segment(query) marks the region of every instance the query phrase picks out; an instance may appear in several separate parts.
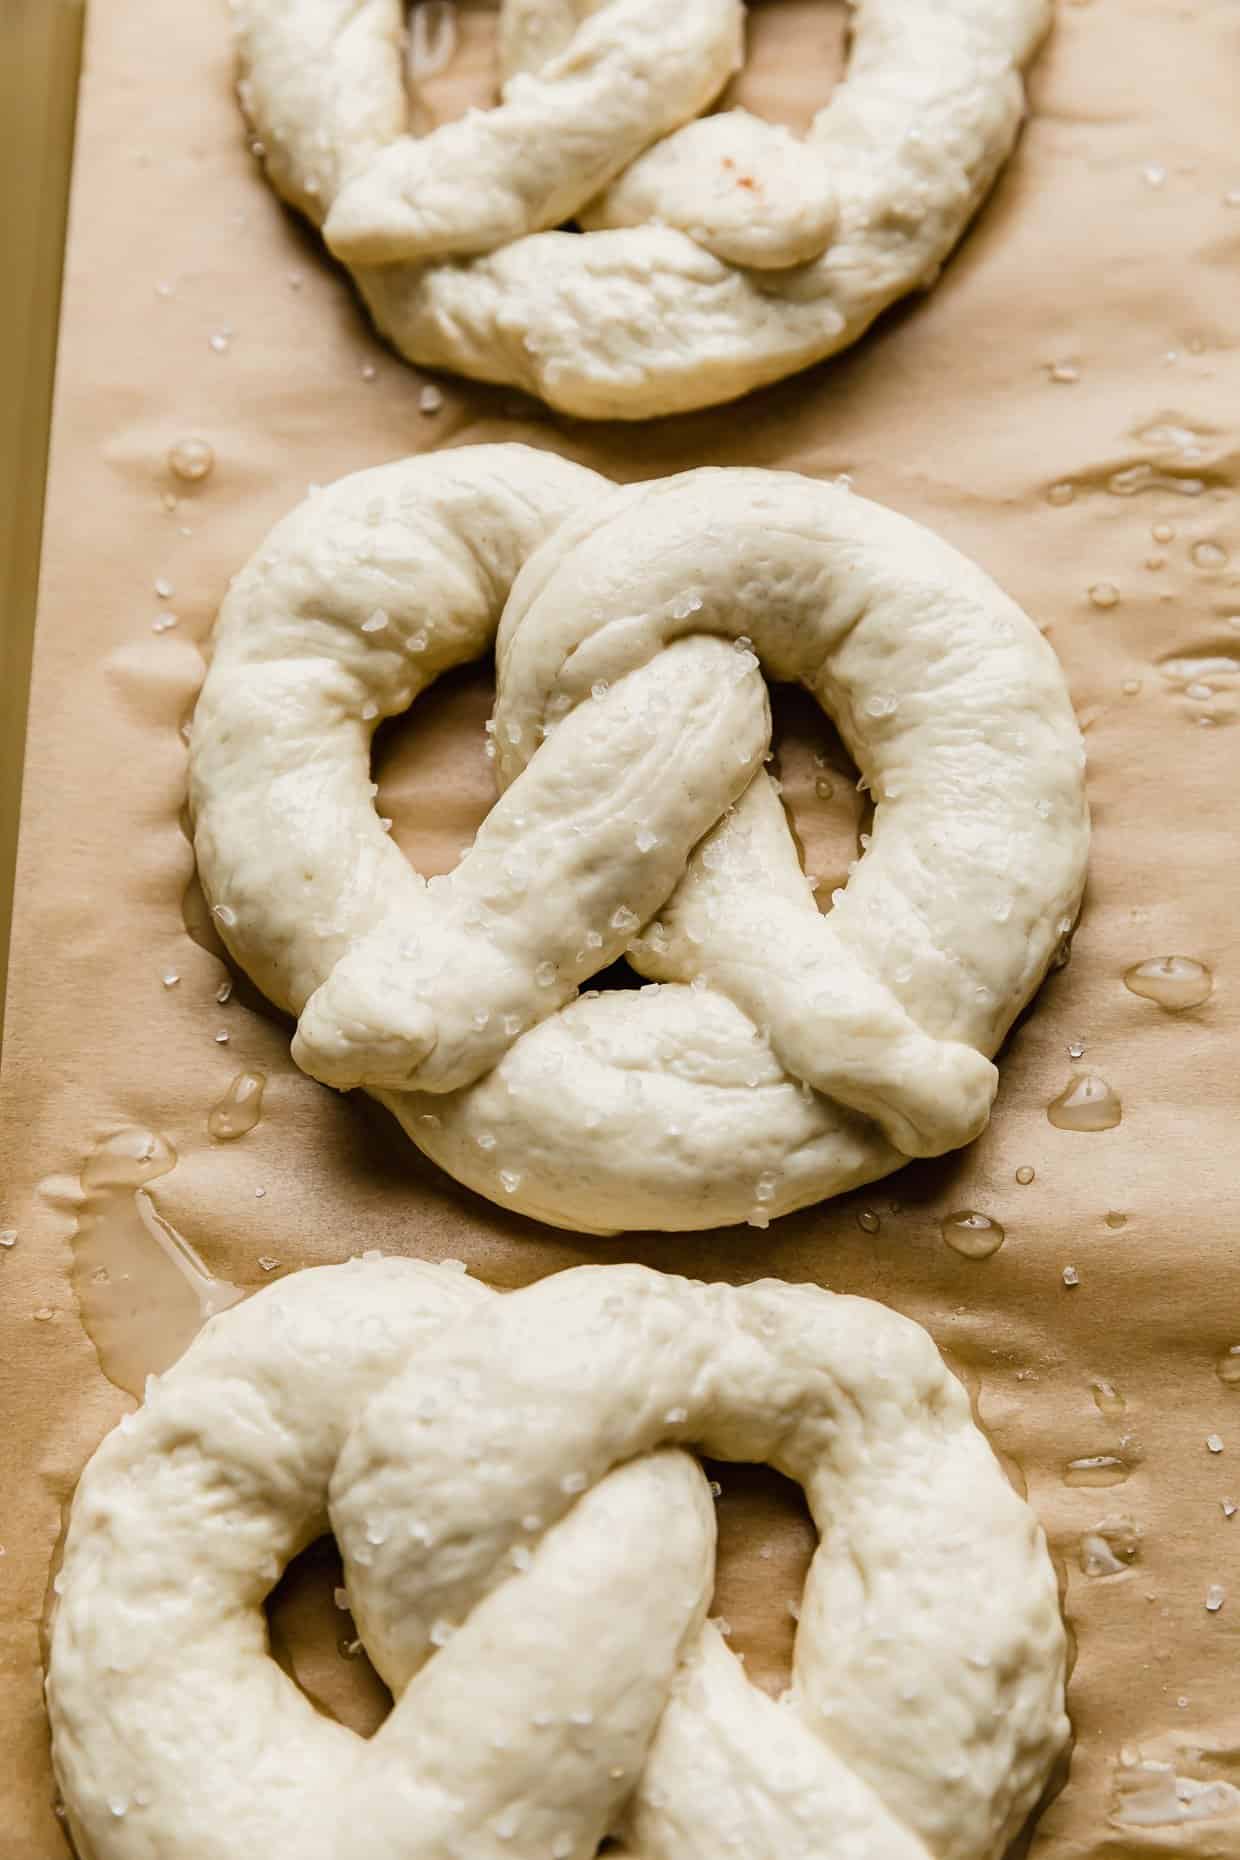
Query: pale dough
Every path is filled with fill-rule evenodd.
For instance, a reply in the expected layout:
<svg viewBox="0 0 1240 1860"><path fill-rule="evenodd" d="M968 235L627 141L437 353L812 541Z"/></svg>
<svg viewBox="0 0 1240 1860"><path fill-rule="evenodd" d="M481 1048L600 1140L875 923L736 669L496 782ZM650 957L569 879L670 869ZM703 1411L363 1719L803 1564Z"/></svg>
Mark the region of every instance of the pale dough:
<svg viewBox="0 0 1240 1860"><path fill-rule="evenodd" d="M576 416L640 419L707 405L784 376L851 344L895 298L932 284L1012 149L1024 112L1023 68L1049 25L1050 0L857 0L848 73L803 141L738 109L690 122L718 93L735 65L743 12L737 0L566 0L543 7L511 0L501 9L502 102L414 139L403 80L401 0L232 0L241 68L240 92L276 189L316 223L353 272L377 325L408 359L526 388ZM586 233L539 231L575 214Z"/></svg>
<svg viewBox="0 0 1240 1860"><path fill-rule="evenodd" d="M926 1332L880 1305L800 1285L707 1286L631 1266L578 1268L502 1298L446 1267L374 1257L294 1274L217 1318L94 1454L74 1499L52 1628L48 1689L55 1768L82 1860L590 1860L608 1832L630 1860L773 1860L997 1860L1036 1801L1066 1740L1064 1635L1053 1568L1037 1518L1011 1488ZM686 1446L721 1459L768 1462L802 1484L820 1536L801 1604L791 1688L779 1703L755 1688L707 1615L713 1584L715 1521L705 1478ZM320 1714L269 1655L262 1603L289 1559L330 1524L338 1537L357 1628L398 1702L369 1742Z"/></svg>
<svg viewBox="0 0 1240 1860"><path fill-rule="evenodd" d="M766 470L703 470L623 489L548 453L497 445L442 453L359 473L319 492L282 522L235 581L221 611L191 738L191 802L200 875L229 949L271 998L300 1018L293 1056L325 1083L373 1090L427 1153L467 1184L544 1220L582 1230L685 1229L768 1218L970 1141L985 1125L998 1078L990 1059L1074 924L1089 845L1083 746L1057 659L1029 619L976 567L922 528L835 485ZM482 655L498 629L495 758L504 793L453 874L425 882L390 843L375 813L368 766L371 733L451 666ZM773 678L802 682L836 721L875 802L871 843L830 913L820 914L768 776L769 716L760 665ZM660 988L578 997L580 984L624 952Z"/></svg>

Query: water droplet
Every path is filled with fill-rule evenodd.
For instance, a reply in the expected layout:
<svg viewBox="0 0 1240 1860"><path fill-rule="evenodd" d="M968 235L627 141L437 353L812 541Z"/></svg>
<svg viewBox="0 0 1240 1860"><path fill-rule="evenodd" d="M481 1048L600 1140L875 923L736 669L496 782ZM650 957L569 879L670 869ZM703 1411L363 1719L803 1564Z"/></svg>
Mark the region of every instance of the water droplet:
<svg viewBox="0 0 1240 1860"><path fill-rule="evenodd" d="M183 482L198 482L210 474L215 462L214 450L207 441L199 437L189 436L175 443L167 452L167 463L172 474Z"/></svg>
<svg viewBox="0 0 1240 1860"><path fill-rule="evenodd" d="M1065 507L1073 502L1075 495L1075 487L1071 481L1060 481L1051 485L1046 494L1048 502L1054 506Z"/></svg>
<svg viewBox="0 0 1240 1860"><path fill-rule="evenodd" d="M19 1234L16 1228L11 1227L0 1230L0 1248L11 1249L17 1244Z"/></svg>
<svg viewBox="0 0 1240 1860"><path fill-rule="evenodd" d="M1102 1079L1092 1075L1085 1075L1071 1081L1059 1096L1052 1101L1047 1110L1048 1120L1057 1128L1080 1132L1098 1132L1117 1126L1122 1120L1122 1104L1114 1090Z"/></svg>
<svg viewBox="0 0 1240 1860"><path fill-rule="evenodd" d="M363 380L369 383L374 381L377 376L377 369L374 363L370 362L366 362L361 365L360 373Z"/></svg>
<svg viewBox="0 0 1240 1860"><path fill-rule="evenodd" d="M1226 566L1229 559L1228 552L1217 542L1205 540L1193 544L1190 554L1195 566L1206 571L1221 569Z"/></svg>
<svg viewBox="0 0 1240 1860"><path fill-rule="evenodd" d="M945 1217L939 1225L943 1240L952 1250L966 1258L977 1260L988 1258L998 1250L1005 1238L1005 1230L1001 1224L989 1216L976 1210L960 1210Z"/></svg>
<svg viewBox="0 0 1240 1860"><path fill-rule="evenodd" d="M455 54L458 42L457 8L453 0L421 0L412 8L409 23L408 60L409 75L415 82L436 75L448 66Z"/></svg>
<svg viewBox="0 0 1240 1860"><path fill-rule="evenodd" d="M1233 1344L1216 1360L1216 1372L1220 1380L1229 1387L1240 1387L1240 1344Z"/></svg>
<svg viewBox="0 0 1240 1860"><path fill-rule="evenodd" d="M418 403L420 412L424 415L431 416L441 410L444 404L444 397L440 389L432 384L425 384L420 391Z"/></svg>
<svg viewBox="0 0 1240 1860"><path fill-rule="evenodd" d="M1206 1439L1205 1443L1210 1453L1215 1454L1221 1454L1224 1450L1224 1444L1220 1436L1216 1434L1211 1434Z"/></svg>
<svg viewBox="0 0 1240 1860"><path fill-rule="evenodd" d="M229 1043L230 1035L228 1031L221 1029L214 1036L216 1043L221 1045Z"/></svg>
<svg viewBox="0 0 1240 1860"><path fill-rule="evenodd" d="M1033 1167L1028 1165L1022 1165L1015 1172L1015 1181L1022 1185L1027 1185L1035 1179L1035 1171Z"/></svg>
<svg viewBox="0 0 1240 1860"><path fill-rule="evenodd" d="M169 969L164 971L161 977L162 984L166 989L170 989L176 985L180 979L179 973L174 969Z"/></svg>
<svg viewBox="0 0 1240 1860"><path fill-rule="evenodd" d="M1141 689L1141 681L1136 678L1131 678L1123 681L1122 690L1124 695L1130 697L1138 695Z"/></svg>
<svg viewBox="0 0 1240 1860"><path fill-rule="evenodd" d="M1222 197L1223 204L1229 208L1240 208L1240 189L1232 189L1225 192Z"/></svg>
<svg viewBox="0 0 1240 1860"><path fill-rule="evenodd" d="M1106 1226L1110 1229L1117 1230L1126 1225L1127 1217L1123 1212L1116 1210L1108 1210L1104 1217Z"/></svg>
<svg viewBox="0 0 1240 1860"><path fill-rule="evenodd" d="M1079 381L1079 370L1075 365L1065 362L1057 362L1048 366L1049 381L1056 384L1073 384Z"/></svg>
<svg viewBox="0 0 1240 1860"><path fill-rule="evenodd" d="M215 354L226 354L230 348L232 337L231 332L225 330L214 333L209 340L209 346Z"/></svg>
<svg viewBox="0 0 1240 1860"><path fill-rule="evenodd" d="M1165 185L1167 178L1167 169L1160 163L1149 163L1142 170L1142 177L1147 186L1153 189L1160 189Z"/></svg>
<svg viewBox="0 0 1240 1860"><path fill-rule="evenodd" d="M1113 1486L1123 1482L1129 1477L1130 1468L1120 1456L1112 1453L1080 1457L1067 1463L1063 1472L1064 1483L1070 1486L1096 1488Z"/></svg>
<svg viewBox="0 0 1240 1860"><path fill-rule="evenodd" d="M1074 1060L1078 1060L1083 1057L1085 1050L1085 1043L1079 1040L1073 1040L1068 1042L1066 1050L1070 1058Z"/></svg>
<svg viewBox="0 0 1240 1860"><path fill-rule="evenodd" d="M824 800L830 799L834 792L833 783L826 776L819 776L815 782L815 793L818 798Z"/></svg>
<svg viewBox="0 0 1240 1860"><path fill-rule="evenodd" d="M1080 1281L1079 1270L1073 1265L1067 1265L1062 1272L1062 1279L1065 1287L1072 1288L1077 1286Z"/></svg>
<svg viewBox="0 0 1240 1860"><path fill-rule="evenodd" d="M1099 609L1111 609L1119 603L1120 597L1118 588L1111 581L1100 581L1090 586L1088 593L1090 602Z"/></svg>
<svg viewBox="0 0 1240 1860"><path fill-rule="evenodd" d="M1096 1377L1091 1383L1091 1387L1094 1403L1099 1413L1108 1419L1116 1419L1126 1410L1125 1398L1109 1381Z"/></svg>
<svg viewBox="0 0 1240 1860"><path fill-rule="evenodd" d="M1238 1508L1234 1500L1225 1497L1219 1502L1224 1516L1229 1519L1236 1515Z"/></svg>
<svg viewBox="0 0 1240 1860"><path fill-rule="evenodd" d="M1112 474L1107 481L1107 489L1113 496L1130 497L1147 491L1171 493L1191 497L1199 496L1205 489L1205 480L1170 470L1160 470L1147 460L1137 462ZM1155 526L1154 537L1155 541L1169 541L1174 532L1169 525ZM1153 435L1163 429L1153 429L1144 436L1148 442L1156 444ZM1161 536L1158 531L1164 528L1171 532L1166 536ZM1185 458L1197 455L1183 452Z"/></svg>
<svg viewBox="0 0 1240 1860"><path fill-rule="evenodd" d="M1141 1534L1139 1527L1132 1520L1124 1519L1099 1524L1095 1529L1082 1535L1079 1548L1079 1562L1084 1575L1096 1579L1121 1575L1127 1572L1137 1557Z"/></svg>
<svg viewBox="0 0 1240 1860"><path fill-rule="evenodd" d="M53 1320L55 1316L55 1312L52 1307L44 1305L36 1309L33 1314L35 1321L42 1322L49 1322Z"/></svg>
<svg viewBox="0 0 1240 1860"><path fill-rule="evenodd" d="M1222 1584L1213 1583L1207 1589L1205 1596L1205 1607L1208 1612L1217 1613L1223 1606L1225 1594Z"/></svg>
<svg viewBox="0 0 1240 1860"><path fill-rule="evenodd" d="M1212 993L1213 979L1210 969L1198 960L1182 956L1170 955L1148 959L1129 968L1123 978L1126 987L1134 994L1152 1001L1169 1012L1179 1012L1203 1004Z"/></svg>
<svg viewBox="0 0 1240 1860"><path fill-rule="evenodd" d="M84 1197L72 1240L71 1279L82 1322L95 1347L104 1373L120 1387L141 1398L148 1374L163 1372L180 1355L208 1317L237 1303L244 1294L239 1287L214 1277L194 1249L157 1211L145 1186L173 1170L177 1158L170 1144L150 1131L130 1127L102 1141L83 1163L80 1179Z"/></svg>
<svg viewBox="0 0 1240 1860"><path fill-rule="evenodd" d="M867 1234L873 1234L878 1232L881 1224L880 1217L876 1211L870 1208L863 1208L856 1211L855 1217L858 1227Z"/></svg>
<svg viewBox="0 0 1240 1860"><path fill-rule="evenodd" d="M260 1120L266 1076L260 1072L242 1070L234 1076L221 1099L211 1108L207 1120L208 1134L217 1141L232 1141L250 1132Z"/></svg>
<svg viewBox="0 0 1240 1860"><path fill-rule="evenodd" d="M499 1171L499 1181L504 1191L509 1194L515 1194L520 1185L523 1176L518 1172L504 1169Z"/></svg>
<svg viewBox="0 0 1240 1860"><path fill-rule="evenodd" d="M269 1255L260 1255L257 1262L261 1270L266 1273L272 1272L280 1266L281 1262L277 1257Z"/></svg>

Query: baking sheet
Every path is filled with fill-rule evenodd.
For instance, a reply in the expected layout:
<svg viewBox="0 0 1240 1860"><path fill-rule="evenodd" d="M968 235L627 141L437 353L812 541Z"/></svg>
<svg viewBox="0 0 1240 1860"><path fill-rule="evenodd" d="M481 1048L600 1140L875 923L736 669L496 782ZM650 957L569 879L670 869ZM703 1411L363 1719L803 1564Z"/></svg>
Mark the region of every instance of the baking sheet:
<svg viewBox="0 0 1240 1860"><path fill-rule="evenodd" d="M1240 1794L1195 1798L1215 1812L1182 1825L1116 1826L1121 1752L1170 1762L1181 1777L1240 1782L1240 1712L1232 1679L1240 1629L1239 1524L1220 1503L1240 1490L1240 1396L1215 1370L1240 1329L1233 1232L1239 882L1233 857L1240 657L1240 530L1235 507L1240 160L1233 130L1240 19L1231 0L1099 0L1063 7L1033 77L1033 118L998 190L932 295L892 314L850 355L732 407L625 432L551 418L504 392L444 382L441 412L419 412L421 378L375 343L343 278L270 195L247 149L232 97L225 10L156 0L97 0L87 32L2 1080L3 1279L2 1854L34 1860L63 1852L46 1749L37 1630L62 1507L87 1453L128 1402L101 1374L67 1277L82 1158L109 1132L136 1123L165 1135L180 1156L151 1197L215 1272L246 1287L369 1247L458 1258L501 1287L603 1256L737 1281L768 1273L880 1297L924 1322L971 1381L996 1444L1019 1465L1063 1565L1078 1654L1069 1697L1077 1735L1069 1781L1033 1835L1038 1860L1140 1853L1240 1854ZM1087 729L1096 833L1089 896L1073 955L1012 1035L991 1130L970 1151L757 1231L579 1244L475 1199L418 1158L374 1104L327 1093L291 1067L286 1030L244 987L217 1003L224 963L185 932L198 920L183 829L184 720L202 672L200 649L227 578L308 484L417 449L504 437L553 447L623 479L731 461L852 475L858 489L934 526L977 559L1050 630ZM381 806L425 871L447 868L491 799L481 732L490 697L485 669L453 679L380 747ZM781 1685L807 1529L793 1494L756 1475L724 1473L719 1604L760 1683ZM755 54L741 91L758 108L804 123L837 68L842 15L833 7L774 0L752 8ZM840 763L823 802L813 753L840 754L808 706L781 704L781 774L810 867L832 882L852 855L859 802ZM285 1586L277 1636L308 1686L363 1726L383 1707L360 1661L341 1657L324 1558ZM1173 951L1208 963L1217 983L1205 1007L1172 1016L1123 987L1128 965ZM1052 1128L1046 1103L1081 1071L1102 1075L1124 1099L1120 1126L1088 1135ZM268 1073L263 1121L231 1146L207 1139L205 1114L242 1066ZM1088 1577L1079 1565L1081 1535L1119 1519L1140 1527L1138 1561L1122 1576ZM984 1263L945 1247L939 1221L965 1207L1002 1221L1007 1241ZM488 21L467 8L464 54L435 95L451 111L484 80ZM218 463L196 488L172 483L164 456L187 433L208 438ZM1066 1483L1068 1462L1112 1454L1128 1475L1108 1490ZM1100 1379L1125 1398L1100 1413L1090 1384Z"/></svg>

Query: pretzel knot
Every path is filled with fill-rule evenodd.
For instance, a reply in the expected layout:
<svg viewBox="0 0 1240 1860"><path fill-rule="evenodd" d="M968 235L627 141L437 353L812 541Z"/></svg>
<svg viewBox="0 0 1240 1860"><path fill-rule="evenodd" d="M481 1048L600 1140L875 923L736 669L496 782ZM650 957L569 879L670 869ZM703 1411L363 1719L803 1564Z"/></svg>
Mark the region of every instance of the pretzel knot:
<svg viewBox="0 0 1240 1860"><path fill-rule="evenodd" d="M698 120L740 64L744 9L736 0L505 0L500 12L501 103L415 137L402 76L402 0L232 0L241 62L240 92L276 189L323 228L329 246L349 265L379 327L408 359L526 388L577 416L642 418L715 403L786 375L852 343L895 298L932 283L1010 153L1024 111L1022 70L1050 21L1049 0L857 0L849 72L803 141L739 108ZM546 231L574 217L585 233Z"/></svg>
<svg viewBox="0 0 1240 1860"><path fill-rule="evenodd" d="M778 1214L972 1140L986 1124L998 1077L989 1059L1075 921L1088 848L1082 746L1057 659L1032 624L981 572L925 530L836 486L763 470L704 470L624 489L551 455L499 445L469 448L365 471L331 486L285 518L235 581L223 606L191 737L191 797L200 874L229 949L270 997L300 1017L292 1052L305 1071L338 1088L365 1086L391 1108L420 1147L462 1181L551 1222L585 1230L700 1227ZM494 756L503 794L453 873L426 881L412 871L376 816L367 762L371 733L446 669L485 652L498 629ZM774 679L802 682L836 721L876 802L871 843L828 915L820 914L764 761L771 727L759 662ZM657 987L579 996L581 984L625 953Z"/></svg>
<svg viewBox="0 0 1240 1860"><path fill-rule="evenodd" d="M99 1860L166 1854L202 1860L548 1860L588 1860L608 1833L641 1860L720 1854L779 1860L996 1860L1037 1799L1065 1739L1063 1633L1053 1569L1037 1519L1010 1487L927 1334L870 1301L768 1281L732 1290L629 1267L580 1267L503 1298L445 1267L373 1257L292 1275L217 1318L95 1454L75 1497L52 1631L48 1692L56 1769L79 1851ZM766 1461L802 1484L820 1537L801 1601L791 1688L778 1703L753 1686L707 1613L713 1582L715 1519L706 1481L684 1443L717 1458ZM369 1743L319 1713L268 1655L262 1606L282 1567L331 1521L360 1635L397 1703Z"/></svg>

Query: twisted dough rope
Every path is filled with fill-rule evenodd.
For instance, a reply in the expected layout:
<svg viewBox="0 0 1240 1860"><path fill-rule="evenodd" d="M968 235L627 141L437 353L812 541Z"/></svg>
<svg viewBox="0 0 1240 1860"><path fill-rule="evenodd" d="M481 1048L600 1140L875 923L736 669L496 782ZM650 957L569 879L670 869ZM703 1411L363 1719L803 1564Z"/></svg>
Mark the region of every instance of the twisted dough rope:
<svg viewBox="0 0 1240 1860"><path fill-rule="evenodd" d="M272 185L316 224L348 264L379 328L409 360L524 388L575 416L639 419L709 405L779 378L848 346L895 298L932 283L1009 155L1025 110L1021 72L1050 22L1050 0L857 0L849 71L803 142L739 109L693 123L735 69L743 14L738 0L507 0L501 10L502 104L413 139L401 59L401 0L233 0L244 105L261 142ZM574 214L588 233L541 231Z"/></svg>
<svg viewBox="0 0 1240 1860"><path fill-rule="evenodd" d="M426 1153L466 1184L549 1222L587 1231L697 1228L779 1214L971 1140L985 1125L998 1078L988 1056L1036 988L1079 906L1088 840L1083 749L1056 657L1024 614L975 567L920 527L829 484L758 470L700 471L626 490L549 454L497 445L438 454L355 474L322 491L280 523L228 592L190 739L190 794L200 875L228 948L268 996L300 1018L293 1056L325 1083L370 1088ZM377 820L368 768L371 733L446 670L486 651L501 615L494 728L502 796L453 874L426 882L413 872ZM773 678L801 681L836 721L876 801L871 844L829 916L821 917L763 763L770 721L758 658ZM581 983L625 952L661 988L574 999Z"/></svg>
<svg viewBox="0 0 1240 1860"><path fill-rule="evenodd" d="M48 1690L56 1772L82 1860L458 1860L587 1860L611 1831L631 1860L683 1860L729 1853L741 1860L996 1860L1035 1802L1065 1741L1063 1630L1046 1542L1033 1514L1008 1486L957 1385L920 1327L872 1302L769 1281L736 1289L670 1278L639 1267L580 1267L503 1298L440 1266L373 1257L293 1275L216 1318L95 1453L74 1499L52 1630ZM714 1512L688 1445L720 1459L767 1461L803 1485L820 1537L801 1603L791 1692L778 1704L752 1686L706 1613L713 1587ZM262 1606L282 1567L331 1521L360 1634L397 1704L369 1743L319 1713L269 1656Z"/></svg>

